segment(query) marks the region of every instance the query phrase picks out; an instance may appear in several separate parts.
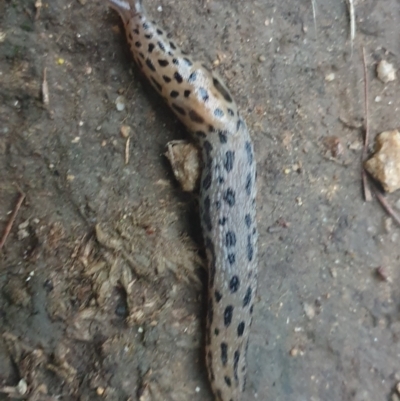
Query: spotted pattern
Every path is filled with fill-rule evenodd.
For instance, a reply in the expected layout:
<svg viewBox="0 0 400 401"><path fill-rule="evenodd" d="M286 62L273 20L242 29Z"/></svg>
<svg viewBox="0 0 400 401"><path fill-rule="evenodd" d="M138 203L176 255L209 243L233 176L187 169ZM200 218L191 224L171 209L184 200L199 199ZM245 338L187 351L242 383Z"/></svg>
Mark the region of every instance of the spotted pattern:
<svg viewBox="0 0 400 401"><path fill-rule="evenodd" d="M228 305L225 309L224 314L224 323L225 327L229 327L232 321L233 310L233 306L232 305Z"/></svg>
<svg viewBox="0 0 400 401"><path fill-rule="evenodd" d="M236 105L229 91L220 79L207 66L194 60L181 50L165 31L149 20L143 11L139 0L107 0L121 15L125 23L126 33L135 61L154 87L163 97L179 119L184 123L202 148L203 170L200 182L200 215L208 266L208 282L209 292L207 304L206 363L209 379L217 401L235 401L244 400L241 395L245 385L246 369L246 354L256 292L257 272L257 235L255 210L256 184L256 172L253 147L245 122L240 116ZM135 8L134 12L123 7L132 4Z"/></svg>

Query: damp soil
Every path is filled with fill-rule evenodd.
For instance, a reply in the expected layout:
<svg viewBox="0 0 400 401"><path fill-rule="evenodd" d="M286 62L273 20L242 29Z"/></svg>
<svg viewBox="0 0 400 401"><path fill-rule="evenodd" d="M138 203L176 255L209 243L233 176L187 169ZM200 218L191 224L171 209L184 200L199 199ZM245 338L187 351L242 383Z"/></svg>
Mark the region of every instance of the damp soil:
<svg viewBox="0 0 400 401"><path fill-rule="evenodd" d="M29 400L213 400L206 378L203 350L206 284L205 262L199 225L196 194L183 194L164 155L167 141L186 138L188 134L133 65L118 16L102 2L53 0L32 1L4 0L0 2L0 233L4 232L21 193L25 196L0 256L0 400L22 397ZM230 88L252 133L258 165L259 286L248 356L247 400L303 401L399 400L396 387L400 380L400 229L385 213L377 201L364 202L361 183L361 166L364 113L364 80L361 48L365 47L369 98L370 143L379 132L400 127L399 80L385 84L376 79L375 66L382 58L399 67L400 5L398 0L356 2L356 38L350 43L349 15L345 1L319 0L314 21L311 0L292 1L146 0L148 13L175 36L177 43L218 71ZM126 98L125 109L118 112L115 102L118 96ZM396 192L387 198L394 208L400 203ZM48 88L48 104L41 94L44 81Z"/></svg>

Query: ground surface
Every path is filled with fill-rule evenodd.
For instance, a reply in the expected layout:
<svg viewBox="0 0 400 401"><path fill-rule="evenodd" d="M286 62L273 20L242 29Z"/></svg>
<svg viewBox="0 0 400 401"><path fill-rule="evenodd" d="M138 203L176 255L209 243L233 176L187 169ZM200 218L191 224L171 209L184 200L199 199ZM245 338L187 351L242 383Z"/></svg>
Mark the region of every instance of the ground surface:
<svg viewBox="0 0 400 401"><path fill-rule="evenodd" d="M0 1L0 227L2 233L21 192L26 196L0 258L0 386L15 386L22 377L28 383L29 400L211 400L203 360L204 294L206 278L195 196L181 193L163 154L168 140L184 138L186 132L133 66L117 16L100 1L45 1L37 16L33 1ZM259 293L249 351L249 374L245 400L303 401L396 400L395 387L400 380L400 265L399 228L392 224L376 201L363 202L360 182L361 126L364 117L361 45L366 47L369 85L371 135L400 126L399 80L385 85L375 78L375 66L383 58L399 66L400 4L398 0L356 2L357 36L351 51L346 1L318 0L315 32L310 0L290 1L168 0L146 1L149 14L172 33L183 47L217 69L231 89L251 129L258 163L258 217L260 236ZM50 104L45 108L40 93L46 68ZM120 134L121 125L130 126L129 160L126 165L127 138ZM117 112L114 101L121 93L127 100L125 111ZM374 271L381 265L390 280L380 281ZM388 199L394 205L400 196L393 194Z"/></svg>

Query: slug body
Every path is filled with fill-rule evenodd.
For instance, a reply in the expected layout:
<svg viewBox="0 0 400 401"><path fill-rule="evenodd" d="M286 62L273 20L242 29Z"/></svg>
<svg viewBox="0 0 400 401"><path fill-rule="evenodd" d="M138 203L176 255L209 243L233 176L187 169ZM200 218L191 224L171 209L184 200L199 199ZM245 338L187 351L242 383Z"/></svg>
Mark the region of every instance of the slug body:
<svg viewBox="0 0 400 401"><path fill-rule="evenodd" d="M239 401L245 386L247 348L257 282L257 262L256 195L256 166L253 153L253 146L245 123L238 113L237 107L230 93L220 79L202 64L187 56L155 23L148 20L140 0L106 0L120 15L124 24L128 41L136 63L154 87L166 101L176 115L186 126L202 149L203 167L200 189L200 203L201 221L209 268L209 278L206 347L206 364L211 385L217 401Z"/></svg>

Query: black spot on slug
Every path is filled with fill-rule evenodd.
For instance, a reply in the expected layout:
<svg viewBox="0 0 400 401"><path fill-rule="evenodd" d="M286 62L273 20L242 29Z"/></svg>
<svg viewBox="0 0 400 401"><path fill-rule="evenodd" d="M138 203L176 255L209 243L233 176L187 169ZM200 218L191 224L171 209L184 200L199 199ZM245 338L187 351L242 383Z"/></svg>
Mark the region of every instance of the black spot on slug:
<svg viewBox="0 0 400 401"><path fill-rule="evenodd" d="M221 129L218 133L221 144L223 144L227 143L227 138L226 131L221 131Z"/></svg>
<svg viewBox="0 0 400 401"><path fill-rule="evenodd" d="M175 50L176 50L176 46L171 40L170 45L170 47Z"/></svg>
<svg viewBox="0 0 400 401"><path fill-rule="evenodd" d="M155 72L156 70L155 66L154 65L150 59L148 57L146 60L146 64L151 71Z"/></svg>
<svg viewBox="0 0 400 401"><path fill-rule="evenodd" d="M238 350L237 349L234 353L234 374L235 382L238 382L238 373L237 375L239 361L240 357L240 351Z"/></svg>
<svg viewBox="0 0 400 401"><path fill-rule="evenodd" d="M240 338L243 335L245 327L245 322L241 322L241 324L240 322L237 329L237 333Z"/></svg>
<svg viewBox="0 0 400 401"><path fill-rule="evenodd" d="M189 59L185 57L185 58L182 59L185 61L186 65L190 67L191 66L194 64Z"/></svg>
<svg viewBox="0 0 400 401"><path fill-rule="evenodd" d="M163 79L166 83L170 83L171 82L171 78L165 75L161 76L163 77Z"/></svg>
<svg viewBox="0 0 400 401"><path fill-rule="evenodd" d="M189 112L189 116L192 121L200 124L204 123L204 119L194 110L190 110Z"/></svg>
<svg viewBox="0 0 400 401"><path fill-rule="evenodd" d="M211 167L212 163L212 158L211 153L213 149L213 147L211 143L207 140L205 140L203 144L203 155L206 167L209 168ZM189 117L192 118L190 114L190 111L189 113Z"/></svg>
<svg viewBox="0 0 400 401"><path fill-rule="evenodd" d="M148 52L151 53L152 53L153 49L154 51L155 45L153 43L149 43L148 48Z"/></svg>
<svg viewBox="0 0 400 401"><path fill-rule="evenodd" d="M143 25L142 25L145 30L146 30L150 28L150 25L146 22L144 22Z"/></svg>
<svg viewBox="0 0 400 401"><path fill-rule="evenodd" d="M142 45L140 41L136 41L138 42L135 42L135 46L138 48L140 48Z"/></svg>
<svg viewBox="0 0 400 401"><path fill-rule="evenodd" d="M184 97L187 98L190 96L191 92L190 90L185 90L184 93Z"/></svg>
<svg viewBox="0 0 400 401"><path fill-rule="evenodd" d="M252 147L251 143L248 141L246 141L245 146L245 148L247 155L249 165L251 165L252 164L254 159Z"/></svg>
<svg viewBox="0 0 400 401"><path fill-rule="evenodd" d="M249 196L251 194L252 182L252 176L250 172L247 176L246 181L245 187L247 195Z"/></svg>
<svg viewBox="0 0 400 401"><path fill-rule="evenodd" d="M201 138L205 138L207 136L205 132L200 130L198 131L197 132L196 130L195 135Z"/></svg>
<svg viewBox="0 0 400 401"><path fill-rule="evenodd" d="M197 78L197 72L195 71L193 72L189 75L188 82L191 83L195 82Z"/></svg>
<svg viewBox="0 0 400 401"><path fill-rule="evenodd" d="M209 271L209 284L211 288L214 286L215 275L216 271L216 258L214 245L210 238L206 236L205 241L205 245L207 252L208 250Z"/></svg>
<svg viewBox="0 0 400 401"><path fill-rule="evenodd" d="M229 285L229 286L231 293L234 293L238 291L240 285L240 281L238 277L239 276L234 275L231 279Z"/></svg>
<svg viewBox="0 0 400 401"><path fill-rule="evenodd" d="M139 30L140 29L136 28L132 30L134 31L133 32L138 35L139 35Z"/></svg>
<svg viewBox="0 0 400 401"><path fill-rule="evenodd" d="M228 247L234 247L236 244L236 236L234 232L233 231L229 231L226 233L225 240L225 245Z"/></svg>
<svg viewBox="0 0 400 401"><path fill-rule="evenodd" d="M234 116L234 111L232 109L228 108L227 111L230 116Z"/></svg>
<svg viewBox="0 0 400 401"><path fill-rule="evenodd" d="M211 173L209 172L205 177L203 181L203 188L204 190L208 190L209 189L211 185L212 179Z"/></svg>
<svg viewBox="0 0 400 401"><path fill-rule="evenodd" d="M155 87L161 92L162 90L162 85L152 77L151 76L151 80Z"/></svg>
<svg viewBox="0 0 400 401"><path fill-rule="evenodd" d="M232 102L232 98L227 90L219 80L215 78L213 78L213 82L214 86L217 90L224 98L227 102Z"/></svg>
<svg viewBox="0 0 400 401"><path fill-rule="evenodd" d="M227 364L228 358L228 345L224 342L222 342L221 345L221 360L223 365L225 366Z"/></svg>
<svg viewBox="0 0 400 401"><path fill-rule="evenodd" d="M250 227L252 223L252 219L250 215L251 214L246 214L245 217L245 223L248 228L250 228Z"/></svg>
<svg viewBox="0 0 400 401"><path fill-rule="evenodd" d="M148 39L150 39L154 36L151 34L147 34L144 36Z"/></svg>
<svg viewBox="0 0 400 401"><path fill-rule="evenodd" d="M208 195L204 200L203 220L203 221L208 231L211 231L212 229L212 224L210 212L211 204L210 198Z"/></svg>
<svg viewBox="0 0 400 401"><path fill-rule="evenodd" d="M164 44L160 41L157 42L157 43L161 51L165 52L165 48Z"/></svg>
<svg viewBox="0 0 400 401"><path fill-rule="evenodd" d="M243 300L243 307L246 307L251 302L252 292L251 286L250 288L249 286L246 292L245 296Z"/></svg>
<svg viewBox="0 0 400 401"><path fill-rule="evenodd" d="M235 196L236 196L235 192L232 188L228 188L225 192L223 196L224 201L231 207L233 207L235 204Z"/></svg>
<svg viewBox="0 0 400 401"><path fill-rule="evenodd" d="M232 321L233 310L233 306L229 305L225 308L224 315L224 323L225 327L229 327Z"/></svg>
<svg viewBox="0 0 400 401"><path fill-rule="evenodd" d="M139 52L139 56L144 60L145 58L144 54L141 52Z"/></svg>
<svg viewBox="0 0 400 401"><path fill-rule="evenodd" d="M207 90L201 87L200 89L199 87L199 92L201 99L205 102L209 100L209 96Z"/></svg>
<svg viewBox="0 0 400 401"><path fill-rule="evenodd" d="M219 108L216 108L214 111L214 115L219 118L222 118L224 116L224 112Z"/></svg>
<svg viewBox="0 0 400 401"><path fill-rule="evenodd" d="M227 172L229 173L233 168L234 161L235 157L235 152L231 151L227 151L225 154L224 166Z"/></svg>
<svg viewBox="0 0 400 401"><path fill-rule="evenodd" d="M229 388L230 386L231 388L231 379L227 376L224 377L225 382Z"/></svg>
<svg viewBox="0 0 400 401"><path fill-rule="evenodd" d="M179 96L179 92L178 92L174 90L173 90L170 92L170 96L173 98L177 98Z"/></svg>
<svg viewBox="0 0 400 401"><path fill-rule="evenodd" d="M216 209L219 210L221 209L221 202L217 200L215 203Z"/></svg>
<svg viewBox="0 0 400 401"><path fill-rule="evenodd" d="M253 306L252 304L249 310L250 314L254 314L253 313L254 304Z"/></svg>
<svg viewBox="0 0 400 401"><path fill-rule="evenodd" d="M217 303L221 301L220 300L222 299L222 294L217 290L216 289L214 296L215 294L215 299Z"/></svg>
<svg viewBox="0 0 400 401"><path fill-rule="evenodd" d="M218 336L219 334L219 329L217 328L215 328L214 331L215 336Z"/></svg>
<svg viewBox="0 0 400 401"><path fill-rule="evenodd" d="M156 29L156 31L158 35L162 35L163 33L163 31L159 29Z"/></svg>
<svg viewBox="0 0 400 401"><path fill-rule="evenodd" d="M181 107L174 103L171 104L171 105L173 109L177 111L180 115L185 116L186 114L185 109Z"/></svg>
<svg viewBox="0 0 400 401"><path fill-rule="evenodd" d="M252 261L254 253L253 244L252 246L251 237L252 236L248 235L247 248L247 256L249 261Z"/></svg>
<svg viewBox="0 0 400 401"><path fill-rule="evenodd" d="M224 217L220 219L219 220L219 225L224 226L226 224L227 220L227 219L228 218Z"/></svg>
<svg viewBox="0 0 400 401"><path fill-rule="evenodd" d="M178 59L174 58L173 59L172 61L174 65L179 65L179 63Z"/></svg>
<svg viewBox="0 0 400 401"><path fill-rule="evenodd" d="M182 83L183 79L181 75L177 72L175 72L174 75L175 80L179 83Z"/></svg>
<svg viewBox="0 0 400 401"><path fill-rule="evenodd" d="M228 254L228 261L231 265L235 263L236 257L234 253L230 253L232 254Z"/></svg>

